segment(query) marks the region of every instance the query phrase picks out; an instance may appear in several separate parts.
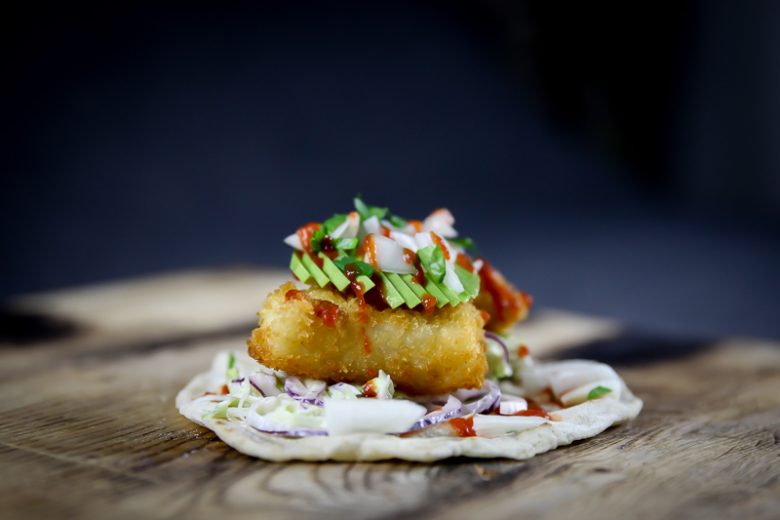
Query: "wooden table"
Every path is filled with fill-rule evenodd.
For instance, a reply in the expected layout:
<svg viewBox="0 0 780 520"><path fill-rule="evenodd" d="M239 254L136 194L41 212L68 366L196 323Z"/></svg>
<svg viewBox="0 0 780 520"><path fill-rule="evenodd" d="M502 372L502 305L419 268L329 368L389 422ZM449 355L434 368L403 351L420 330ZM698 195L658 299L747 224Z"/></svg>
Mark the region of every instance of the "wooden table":
<svg viewBox="0 0 780 520"><path fill-rule="evenodd" d="M233 270L222 272L191 272L34 296L17 300L15 309L38 315L4 322L0 362L0 517L5 518L182 518L193 519L294 518L382 518L412 515L446 519L542 517L582 519L671 518L779 518L780 514L780 345L764 341L732 338L719 341L683 341L624 330L608 321L551 311L539 311L520 329L534 353L541 357L587 357L613 363L646 406L639 419L591 439L524 461L458 459L431 465L400 462L373 463L275 464L245 457L178 415L173 403L176 392L222 348L242 348L264 296L287 276L284 272Z"/></svg>

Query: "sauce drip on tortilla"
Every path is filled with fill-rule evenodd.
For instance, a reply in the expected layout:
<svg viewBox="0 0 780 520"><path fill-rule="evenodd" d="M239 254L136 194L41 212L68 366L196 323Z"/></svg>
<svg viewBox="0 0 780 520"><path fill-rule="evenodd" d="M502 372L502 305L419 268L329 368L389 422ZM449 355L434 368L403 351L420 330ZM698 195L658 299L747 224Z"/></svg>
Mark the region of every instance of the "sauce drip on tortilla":
<svg viewBox="0 0 780 520"><path fill-rule="evenodd" d="M474 437L477 435L473 427L473 418L474 417L470 416L465 418L454 418L449 420L449 423L455 432L457 436L462 437Z"/></svg>

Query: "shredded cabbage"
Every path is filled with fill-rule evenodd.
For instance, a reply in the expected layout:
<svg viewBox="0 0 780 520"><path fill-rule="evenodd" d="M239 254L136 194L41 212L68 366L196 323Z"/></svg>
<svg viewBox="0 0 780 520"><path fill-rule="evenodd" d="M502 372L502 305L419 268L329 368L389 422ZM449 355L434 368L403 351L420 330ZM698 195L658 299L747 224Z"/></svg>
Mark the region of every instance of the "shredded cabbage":
<svg viewBox="0 0 780 520"><path fill-rule="evenodd" d="M486 353L488 364L488 370L487 377L491 379L502 379L510 377L513 375L513 370L511 365L506 360L504 350L502 346L493 341L486 341L487 348Z"/></svg>
<svg viewBox="0 0 780 520"><path fill-rule="evenodd" d="M325 381L309 379L301 380L258 364L243 354L221 352L214 359L209 379L209 391L192 401L204 419L220 419L245 424L269 433L293 436L324 435L354 432L397 433L404 432L423 417L428 409L429 415L437 413L447 396L433 396L421 399L415 399L395 390L393 381L389 374L382 371L362 387L342 382L328 385ZM488 340L487 354L489 365L488 379L508 378L514 374L514 381L523 381L525 387L548 383L547 378L536 369L530 356L519 356L510 347L510 364L506 361L503 346ZM478 435L495 436L510 434L539 423L539 418L530 419L506 416L499 419L486 418L478 411L467 412L467 408L494 394L485 394L477 400L465 405L461 414L474 416ZM570 395L572 401L584 400L588 390L596 384L612 389L613 381L589 381L589 387L578 387ZM276 386L282 391L277 395L264 395L260 389L265 381L271 385L270 377L275 378ZM503 402L505 413L515 411L518 403ZM502 401L523 400L508 394ZM502 395L494 382L487 382L495 387L496 396ZM588 380L597 367L589 366ZM501 384L513 386L509 378ZM568 377L573 381L579 383L579 379Z"/></svg>
<svg viewBox="0 0 780 520"><path fill-rule="evenodd" d="M254 405L254 412L271 422L292 428L324 428L325 423L324 416L324 410L322 406L308 405L304 404L285 394L280 395L258 399Z"/></svg>

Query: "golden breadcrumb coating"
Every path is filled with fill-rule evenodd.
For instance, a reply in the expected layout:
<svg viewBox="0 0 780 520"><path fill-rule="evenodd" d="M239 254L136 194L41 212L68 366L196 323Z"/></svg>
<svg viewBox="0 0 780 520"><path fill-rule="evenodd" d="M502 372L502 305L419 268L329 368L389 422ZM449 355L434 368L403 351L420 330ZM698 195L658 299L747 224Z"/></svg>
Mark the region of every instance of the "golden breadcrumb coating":
<svg viewBox="0 0 780 520"><path fill-rule="evenodd" d="M248 344L250 355L263 364L296 376L361 384L377 375L381 369L391 376L396 388L410 394L446 394L461 388L478 388L482 386L487 367L483 334L484 320L479 310L469 303L438 309L429 314L409 309L378 310L369 305L362 306L357 298L344 296L331 289L297 290L293 283L288 282L269 295L259 313L259 327L254 330Z"/></svg>

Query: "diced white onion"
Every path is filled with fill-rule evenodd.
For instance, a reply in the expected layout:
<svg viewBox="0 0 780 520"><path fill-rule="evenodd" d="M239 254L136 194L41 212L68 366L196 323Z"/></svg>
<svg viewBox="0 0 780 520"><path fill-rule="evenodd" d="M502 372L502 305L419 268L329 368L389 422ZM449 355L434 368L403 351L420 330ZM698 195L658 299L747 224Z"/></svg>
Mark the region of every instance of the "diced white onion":
<svg viewBox="0 0 780 520"><path fill-rule="evenodd" d="M413 273L415 270L414 266L405 261L403 249L395 240L374 233L373 238L375 249L377 263L380 270L386 272L405 274ZM368 260L368 253L366 253L366 260Z"/></svg>
<svg viewBox="0 0 780 520"><path fill-rule="evenodd" d="M447 262L446 267L444 280L444 284L454 292L457 294L459 294L465 290L461 282L454 269L454 264L451 262Z"/></svg>
<svg viewBox="0 0 780 520"><path fill-rule="evenodd" d="M381 230L381 224L376 216L373 216L363 221L363 227L367 235L368 234L380 234Z"/></svg>
<svg viewBox="0 0 780 520"><path fill-rule="evenodd" d="M524 389L531 394L537 393L548 387L552 389L555 395L559 396L582 384L602 379L618 378L615 372L605 364L587 360L578 360L566 360L553 363L537 365L530 365L520 370Z"/></svg>
<svg viewBox="0 0 780 520"><path fill-rule="evenodd" d="M560 396L580 386L599 380L613 380L618 379L618 376L612 368L605 364L590 362L585 362L587 363L574 365L551 372L549 376L549 384L555 395Z"/></svg>
<svg viewBox="0 0 780 520"><path fill-rule="evenodd" d="M414 235L415 242L417 243L418 249L421 249L435 244L429 232L419 232Z"/></svg>
<svg viewBox="0 0 780 520"><path fill-rule="evenodd" d="M324 415L325 419L325 425L330 435L340 435L354 433L399 433L408 430L414 423L425 415L427 409L411 401L394 399L383 400L368 398L359 398L352 400L325 399Z"/></svg>
<svg viewBox="0 0 780 520"><path fill-rule="evenodd" d="M346 219L330 234L331 237L336 238L353 238L358 236L360 221L358 213L353 211L348 214Z"/></svg>
<svg viewBox="0 0 780 520"><path fill-rule="evenodd" d="M502 415L513 415L519 412L524 411L528 409L528 404L526 400L522 398L514 398L510 400L504 400L505 396L502 396L502 400L499 406L499 413Z"/></svg>
<svg viewBox="0 0 780 520"><path fill-rule="evenodd" d="M433 231L443 237L453 238L457 236L457 232L453 227L455 220L451 213L445 207L440 209L436 210L423 221L423 228L429 231Z"/></svg>
<svg viewBox="0 0 780 520"><path fill-rule="evenodd" d="M416 253L418 249L417 243L414 238L410 235L399 231L391 230L390 234L390 238L394 240L402 247L410 250Z"/></svg>
<svg viewBox="0 0 780 520"><path fill-rule="evenodd" d="M534 428L546 423L547 419L535 416L512 416L486 415L478 414L473 417L473 426L476 434L480 437L497 437Z"/></svg>
<svg viewBox="0 0 780 520"><path fill-rule="evenodd" d="M302 251L303 249L300 239L297 233L293 233L284 239L284 243L292 247L297 250Z"/></svg>

